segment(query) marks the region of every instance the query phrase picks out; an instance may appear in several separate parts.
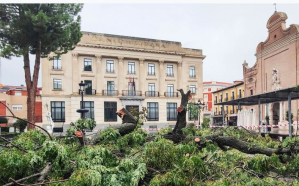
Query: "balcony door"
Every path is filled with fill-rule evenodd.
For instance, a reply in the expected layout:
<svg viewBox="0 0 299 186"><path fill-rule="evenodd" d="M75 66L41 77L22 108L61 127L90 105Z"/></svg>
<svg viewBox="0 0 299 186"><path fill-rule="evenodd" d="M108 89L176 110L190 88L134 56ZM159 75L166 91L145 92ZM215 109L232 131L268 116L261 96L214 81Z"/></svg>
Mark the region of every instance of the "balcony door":
<svg viewBox="0 0 299 186"><path fill-rule="evenodd" d="M170 97L174 97L174 86L172 85L168 85L167 88L168 96Z"/></svg>
<svg viewBox="0 0 299 186"><path fill-rule="evenodd" d="M128 95L131 96L135 96L135 90L134 92L133 82L128 82Z"/></svg>
<svg viewBox="0 0 299 186"><path fill-rule="evenodd" d="M114 81L108 81L107 84L107 94L110 95L114 95L114 90L115 86L114 85Z"/></svg>
<svg viewBox="0 0 299 186"><path fill-rule="evenodd" d="M155 96L155 84L149 84L149 96Z"/></svg>
<svg viewBox="0 0 299 186"><path fill-rule="evenodd" d="M87 95L91 95L92 93L92 81L90 80L86 80L84 81L85 85L85 94Z"/></svg>

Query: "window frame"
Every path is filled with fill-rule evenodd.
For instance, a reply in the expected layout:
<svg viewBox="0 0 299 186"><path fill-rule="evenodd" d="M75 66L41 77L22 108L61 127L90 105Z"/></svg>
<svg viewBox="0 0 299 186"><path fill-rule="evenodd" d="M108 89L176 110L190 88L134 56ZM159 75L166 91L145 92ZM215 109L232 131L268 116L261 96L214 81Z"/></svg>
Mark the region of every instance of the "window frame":
<svg viewBox="0 0 299 186"><path fill-rule="evenodd" d="M84 71L92 71L92 59L90 58L84 58Z"/></svg>
<svg viewBox="0 0 299 186"><path fill-rule="evenodd" d="M112 60L106 60L106 72L109 73L114 73L114 61ZM108 67L109 65L109 69Z"/></svg>
<svg viewBox="0 0 299 186"><path fill-rule="evenodd" d="M173 69L173 65L167 65L167 76L174 76Z"/></svg>
<svg viewBox="0 0 299 186"><path fill-rule="evenodd" d="M147 102L147 120L150 121L159 121L159 106L158 102ZM154 116L152 117L151 118L151 113L149 112L153 109ZM154 104L154 106L151 106L151 104Z"/></svg>
<svg viewBox="0 0 299 186"><path fill-rule="evenodd" d="M15 92L14 95L17 96L22 96L22 92Z"/></svg>
<svg viewBox="0 0 299 186"><path fill-rule="evenodd" d="M12 110L17 111L23 110L23 105L12 105Z"/></svg>
<svg viewBox="0 0 299 186"><path fill-rule="evenodd" d="M194 66L190 66L189 69L189 77L196 77L195 71L195 67Z"/></svg>
<svg viewBox="0 0 299 186"><path fill-rule="evenodd" d="M177 119L177 103L175 102L167 102L166 108L167 116L167 121L176 121ZM173 115L173 117L170 116Z"/></svg>
<svg viewBox="0 0 299 186"><path fill-rule="evenodd" d="M65 122L65 101L55 101L51 101L51 115L53 122ZM61 117L60 118L56 118L56 114L52 114L55 113L57 113L52 111L60 108L61 110L60 111L60 115ZM55 106L55 103L57 103L60 102L60 105L62 106L58 107L60 106Z"/></svg>
<svg viewBox="0 0 299 186"><path fill-rule="evenodd" d="M53 56L53 60L51 61L53 61L53 65L52 69L57 70L61 70L62 69L61 62L61 58L57 56Z"/></svg>
<svg viewBox="0 0 299 186"><path fill-rule="evenodd" d="M128 74L135 74L135 62L128 62Z"/></svg>
<svg viewBox="0 0 299 186"><path fill-rule="evenodd" d="M189 87L192 94L196 94L196 85L190 85ZM194 90L194 91L193 92L193 90Z"/></svg>
<svg viewBox="0 0 299 186"><path fill-rule="evenodd" d="M62 90L62 79L55 79L54 77L53 82L53 89L56 90ZM59 89L59 82L60 80L60 85L61 85Z"/></svg>
<svg viewBox="0 0 299 186"><path fill-rule="evenodd" d="M107 122L117 122L117 117L116 113L117 109L117 102L111 101L104 101L104 121Z"/></svg>
<svg viewBox="0 0 299 186"><path fill-rule="evenodd" d="M89 118L93 120L94 120L95 116L94 118L94 101L83 101L84 107L84 109L88 109L90 111L88 112L83 114L84 116L84 118ZM89 107L85 105L88 103L91 103L89 104L90 106ZM90 116L91 117L86 117L86 114L89 114ZM82 104L82 101L80 101L80 104Z"/></svg>
<svg viewBox="0 0 299 186"><path fill-rule="evenodd" d="M155 64L153 63L148 63L148 75L155 75Z"/></svg>

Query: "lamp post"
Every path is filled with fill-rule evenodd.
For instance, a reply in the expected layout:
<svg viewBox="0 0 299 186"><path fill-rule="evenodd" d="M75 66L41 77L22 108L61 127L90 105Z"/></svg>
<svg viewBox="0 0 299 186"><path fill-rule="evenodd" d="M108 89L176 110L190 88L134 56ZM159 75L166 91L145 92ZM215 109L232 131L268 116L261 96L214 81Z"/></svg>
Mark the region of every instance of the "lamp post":
<svg viewBox="0 0 299 186"><path fill-rule="evenodd" d="M83 119L84 117L84 113L88 112L89 111L88 109L84 109L83 95L85 90L85 84L82 80L80 84L79 82L80 89L79 90L79 94L81 94L81 104L80 109L77 110L77 112L81 114L81 118Z"/></svg>

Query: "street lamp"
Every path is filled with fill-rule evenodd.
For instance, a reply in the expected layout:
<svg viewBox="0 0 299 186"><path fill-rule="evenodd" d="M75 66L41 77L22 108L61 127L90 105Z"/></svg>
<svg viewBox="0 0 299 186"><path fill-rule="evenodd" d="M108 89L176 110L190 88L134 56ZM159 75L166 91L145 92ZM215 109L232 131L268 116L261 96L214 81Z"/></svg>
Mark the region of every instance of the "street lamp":
<svg viewBox="0 0 299 186"><path fill-rule="evenodd" d="M84 93L85 88L85 84L82 80L80 84L79 82L80 89L79 90L79 94L81 94L81 104L80 109L77 110L77 112L81 114L81 118L83 119L84 117L84 113L88 112L89 111L88 109L84 109L83 95Z"/></svg>

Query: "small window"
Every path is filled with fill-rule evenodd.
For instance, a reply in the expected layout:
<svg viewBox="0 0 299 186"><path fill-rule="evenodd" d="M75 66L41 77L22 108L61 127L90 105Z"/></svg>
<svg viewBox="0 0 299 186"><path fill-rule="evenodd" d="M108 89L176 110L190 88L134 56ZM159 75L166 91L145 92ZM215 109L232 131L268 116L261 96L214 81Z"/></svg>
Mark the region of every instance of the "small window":
<svg viewBox="0 0 299 186"><path fill-rule="evenodd" d="M106 62L106 72L110 73L114 73L114 61L108 60Z"/></svg>
<svg viewBox="0 0 299 186"><path fill-rule="evenodd" d="M92 101L84 101L84 109L86 109L90 111L85 113L84 114L84 118L90 118L94 120L94 102Z"/></svg>
<svg viewBox="0 0 299 186"><path fill-rule="evenodd" d="M149 63L148 66L148 75L155 75L155 65L151 63Z"/></svg>
<svg viewBox="0 0 299 186"><path fill-rule="evenodd" d="M195 94L196 93L196 89L195 85L190 85L190 90L192 94Z"/></svg>
<svg viewBox="0 0 299 186"><path fill-rule="evenodd" d="M195 67L191 66L190 68L189 66L189 76L192 77L196 77L195 72Z"/></svg>
<svg viewBox="0 0 299 186"><path fill-rule="evenodd" d="M167 65L167 76L174 76L173 71L173 65Z"/></svg>
<svg viewBox="0 0 299 186"><path fill-rule="evenodd" d="M54 79L53 82L53 86L54 90L61 90L62 88L62 80L60 79Z"/></svg>
<svg viewBox="0 0 299 186"><path fill-rule="evenodd" d="M147 118L148 121L158 121L159 119L159 113L158 102L148 102L147 105L147 109L148 113Z"/></svg>
<svg viewBox="0 0 299 186"><path fill-rule="evenodd" d="M56 56L54 56L53 59L53 69L57 70L61 70L61 58Z"/></svg>
<svg viewBox="0 0 299 186"><path fill-rule="evenodd" d="M56 122L65 122L65 102L63 101L64 102L56 101L51 101L51 116L53 121Z"/></svg>
<svg viewBox="0 0 299 186"><path fill-rule="evenodd" d="M117 102L104 102L104 121L117 121L117 117L116 113L117 109Z"/></svg>
<svg viewBox="0 0 299 186"><path fill-rule="evenodd" d="M84 58L84 71L92 71L92 60L88 58Z"/></svg>
<svg viewBox="0 0 299 186"><path fill-rule="evenodd" d="M167 121L176 121L177 119L177 103L167 103Z"/></svg>
<svg viewBox="0 0 299 186"><path fill-rule="evenodd" d="M22 105L12 105L12 110L22 110Z"/></svg>
<svg viewBox="0 0 299 186"><path fill-rule="evenodd" d="M135 74L135 63L133 62L129 62L128 65L128 74Z"/></svg>
<svg viewBox="0 0 299 186"><path fill-rule="evenodd" d="M22 96L22 93L20 92L15 92L15 96Z"/></svg>
<svg viewBox="0 0 299 186"><path fill-rule="evenodd" d="M250 95L253 95L253 90L250 90Z"/></svg>

